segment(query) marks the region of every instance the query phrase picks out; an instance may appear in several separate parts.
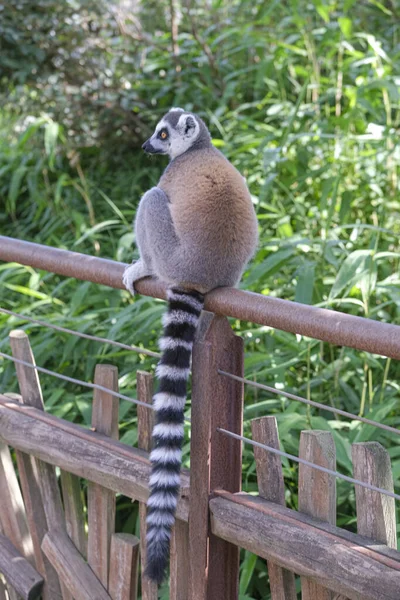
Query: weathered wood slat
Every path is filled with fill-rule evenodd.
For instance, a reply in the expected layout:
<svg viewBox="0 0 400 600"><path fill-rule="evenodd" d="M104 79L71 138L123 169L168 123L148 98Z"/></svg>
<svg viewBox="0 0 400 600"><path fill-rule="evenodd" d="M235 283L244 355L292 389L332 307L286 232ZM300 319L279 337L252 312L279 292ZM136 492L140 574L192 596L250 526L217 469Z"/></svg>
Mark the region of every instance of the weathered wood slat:
<svg viewBox="0 0 400 600"><path fill-rule="evenodd" d="M65 471L61 470L60 476L67 533L81 554L86 558L87 556L87 535L85 529L85 518L84 505L79 477Z"/></svg>
<svg viewBox="0 0 400 600"><path fill-rule="evenodd" d="M4 600L21 600L20 596L18 596L16 592L12 586L6 583L6 582L0 570L0 600L3 600L1 594L2 590L4 594ZM0 520L0 535L3 535L2 525Z"/></svg>
<svg viewBox="0 0 400 600"><path fill-rule="evenodd" d="M43 584L43 579L40 575L5 536L0 535L0 571L4 576L6 580L24 600L34 600L40 596L41 591Z"/></svg>
<svg viewBox="0 0 400 600"><path fill-rule="evenodd" d="M33 545L27 523L25 508L8 446L0 439L0 518L4 534L30 563L34 565Z"/></svg>
<svg viewBox="0 0 400 600"><path fill-rule="evenodd" d="M31 406L43 411L44 405L41 387L38 372L19 363L15 363L15 367L20 391L24 404ZM23 330L12 330L9 335L10 344L13 356L18 359L29 363L36 364L35 359L30 344L28 336Z"/></svg>
<svg viewBox="0 0 400 600"><path fill-rule="evenodd" d="M392 548L397 548L395 503L394 499L384 495L356 485L357 529L359 533ZM389 454L378 442L354 443L352 449L353 471L356 479L393 492L393 478Z"/></svg>
<svg viewBox="0 0 400 600"><path fill-rule="evenodd" d="M400 585L400 553L391 550L379 549L367 539L265 500L245 494L229 494L225 492L216 492L216 497L210 500L211 520L213 533L266 559L272 560L281 566L303 576L311 577L321 585L346 596L352 600L398 600Z"/></svg>
<svg viewBox="0 0 400 600"><path fill-rule="evenodd" d="M144 452L85 429L33 408L20 405L0 394L0 436L10 445L51 464L56 465L78 476L97 483L132 498L146 502L148 495L148 484L150 473L150 463L147 456ZM178 503L177 515L181 520L188 521L188 498L184 495ZM189 479L187 473L183 472L181 478L183 486L183 494L187 494Z"/></svg>
<svg viewBox="0 0 400 600"><path fill-rule="evenodd" d="M187 523L180 521L176 521L171 538L171 550L170 573L170 600L187 600L189 580L189 528Z"/></svg>
<svg viewBox="0 0 400 600"><path fill-rule="evenodd" d="M300 463L299 468L299 491L298 495L299 511L334 525L336 524L336 481L334 476L319 471ZM332 470L336 471L336 450L332 434L326 431L301 431L299 454L300 458ZM333 592L306 577L301 577L302 600L332 600Z"/></svg>
<svg viewBox="0 0 400 600"><path fill-rule="evenodd" d="M145 502L139 502L140 536L141 572L141 578L142 600L158 600L158 586L148 578L144 576L146 561L146 521L147 511ZM139 405L137 407L138 431L138 447L147 452L151 452L152 441L151 434L154 422L154 412ZM149 373L142 371L137 371L137 394L139 401L152 405L153 387L153 376Z"/></svg>
<svg viewBox="0 0 400 600"><path fill-rule="evenodd" d="M256 464L259 493L265 499L279 504L285 507L285 493L281 459L280 457L259 447L254 447L254 453ZM270 583L271 600L297 600L295 582L295 577L293 573L269 561L268 564L268 571ZM253 440L272 447L278 449L280 448L278 430L276 418L272 416L268 416L256 419L253 419L251 423Z"/></svg>
<svg viewBox="0 0 400 600"><path fill-rule="evenodd" d="M139 540L136 536L122 533L112 534L111 543L111 554L109 580L109 594L113 600L137 600L138 576Z"/></svg>
<svg viewBox="0 0 400 600"><path fill-rule="evenodd" d="M42 543L42 548L47 557L57 572L61 580L72 595L77 600L111 600L109 595L73 544L66 532L63 530L52 530L46 535Z"/></svg>
<svg viewBox="0 0 400 600"><path fill-rule="evenodd" d="M20 451L16 451L16 457L20 482L25 506L28 524L32 539L36 566L39 572L44 576L46 575L45 561L40 547L42 539L47 531L47 523L42 502L40 487L35 459L28 455ZM43 591L44 600L46 600L47 585Z"/></svg>
<svg viewBox="0 0 400 600"><path fill-rule="evenodd" d="M43 600L69 599L69 595L65 589L63 595L57 574L41 550L41 543L48 529L48 521L43 499L40 478L42 472L50 486L58 487L54 468L49 465L42 463L32 456L19 451L17 446L16 454L20 477L30 529L33 541L36 565L38 569L44 578L43 595ZM37 371L16 363L16 370L21 396L18 400L28 407L35 407L39 414L43 413L44 407L41 387ZM36 364L27 334L19 329L10 332L9 338L13 356L21 360ZM62 518L61 502L59 502L55 519Z"/></svg>
<svg viewBox="0 0 400 600"><path fill-rule="evenodd" d="M240 434L242 425L243 384L223 377L218 374L219 368L239 376L243 376L243 340L233 334L226 317L216 317L208 313L203 313L193 351L191 455L191 479L189 537L189 561L190 565L189 588L189 600L211 600L215 598L229 598L233 600L238 597L238 586L239 552L238 548L219 539L209 532L209 497L211 489L218 487L233 491L239 491L241 486L241 442L224 436L216 431L218 426Z"/></svg>
<svg viewBox="0 0 400 600"><path fill-rule="evenodd" d="M111 537L115 530L115 521L116 503L115 492L96 483L88 482L88 562L92 569L104 586L108 588L109 562ZM119 403L118 399L105 391L95 390L94 393L92 415L92 426L94 430L113 439L118 439L118 425ZM118 392L118 371L116 367L109 365L96 365L94 383Z"/></svg>

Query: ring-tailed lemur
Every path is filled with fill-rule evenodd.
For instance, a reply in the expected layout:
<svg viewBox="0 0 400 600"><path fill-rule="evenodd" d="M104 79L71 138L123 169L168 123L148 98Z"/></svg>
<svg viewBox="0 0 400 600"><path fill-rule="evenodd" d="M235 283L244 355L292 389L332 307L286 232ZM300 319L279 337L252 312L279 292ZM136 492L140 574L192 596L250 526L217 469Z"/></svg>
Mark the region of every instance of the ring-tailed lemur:
<svg viewBox="0 0 400 600"><path fill-rule="evenodd" d="M134 294L134 282L146 276L154 275L168 284L168 309L163 320L164 330L160 342L162 355L156 371L159 379L159 389L153 400L156 416L156 424L153 432L154 448L149 456L152 464L147 520L147 575L158 583L162 581L169 556L169 544L179 492L186 384L189 374L192 347L206 292L216 287L237 285L247 263L255 251L258 239L257 221L245 180L227 159L212 145L210 135L204 123L198 116L175 107L169 111L158 124L153 135L143 144L143 149L150 154L168 154L171 159L158 184L143 195L138 208L135 224L136 241L140 252L140 260L125 269L123 280L126 287Z"/></svg>

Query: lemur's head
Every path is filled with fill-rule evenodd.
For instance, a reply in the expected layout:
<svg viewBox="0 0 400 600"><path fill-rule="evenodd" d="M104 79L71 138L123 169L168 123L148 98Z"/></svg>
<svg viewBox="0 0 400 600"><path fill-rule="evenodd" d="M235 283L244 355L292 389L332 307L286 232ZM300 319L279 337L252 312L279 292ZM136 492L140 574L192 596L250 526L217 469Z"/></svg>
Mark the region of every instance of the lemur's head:
<svg viewBox="0 0 400 600"><path fill-rule="evenodd" d="M161 120L157 125L154 134L143 144L142 148L147 152L151 154L168 154L171 160L184 153L190 150L203 148L211 145L211 137L205 124L197 115L187 112L180 108L172 108Z"/></svg>

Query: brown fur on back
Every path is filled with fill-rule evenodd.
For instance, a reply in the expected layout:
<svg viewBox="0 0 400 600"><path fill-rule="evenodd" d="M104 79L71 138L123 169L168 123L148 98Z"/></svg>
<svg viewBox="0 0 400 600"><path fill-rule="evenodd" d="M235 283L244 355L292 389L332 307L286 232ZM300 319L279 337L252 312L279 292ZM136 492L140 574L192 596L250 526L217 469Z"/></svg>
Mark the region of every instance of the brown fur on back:
<svg viewBox="0 0 400 600"><path fill-rule="evenodd" d="M216 148L208 148L186 153L174 160L166 169L158 185L167 195L170 202L170 211L176 232L183 245L189 244L203 254L211 252L225 255L230 252L247 255L247 259L253 254L257 238L257 223L249 192L244 179L232 164Z"/></svg>

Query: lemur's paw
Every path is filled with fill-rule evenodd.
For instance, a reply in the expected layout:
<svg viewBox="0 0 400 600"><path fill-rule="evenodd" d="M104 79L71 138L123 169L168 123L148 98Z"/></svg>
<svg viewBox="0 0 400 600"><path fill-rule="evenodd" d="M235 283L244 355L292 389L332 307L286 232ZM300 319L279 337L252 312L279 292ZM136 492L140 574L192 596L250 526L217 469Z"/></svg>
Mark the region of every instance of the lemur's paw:
<svg viewBox="0 0 400 600"><path fill-rule="evenodd" d="M125 270L123 276L123 283L126 289L134 296L136 292L135 291L134 284L136 280L136 273L137 269L135 264L132 264L125 268Z"/></svg>

